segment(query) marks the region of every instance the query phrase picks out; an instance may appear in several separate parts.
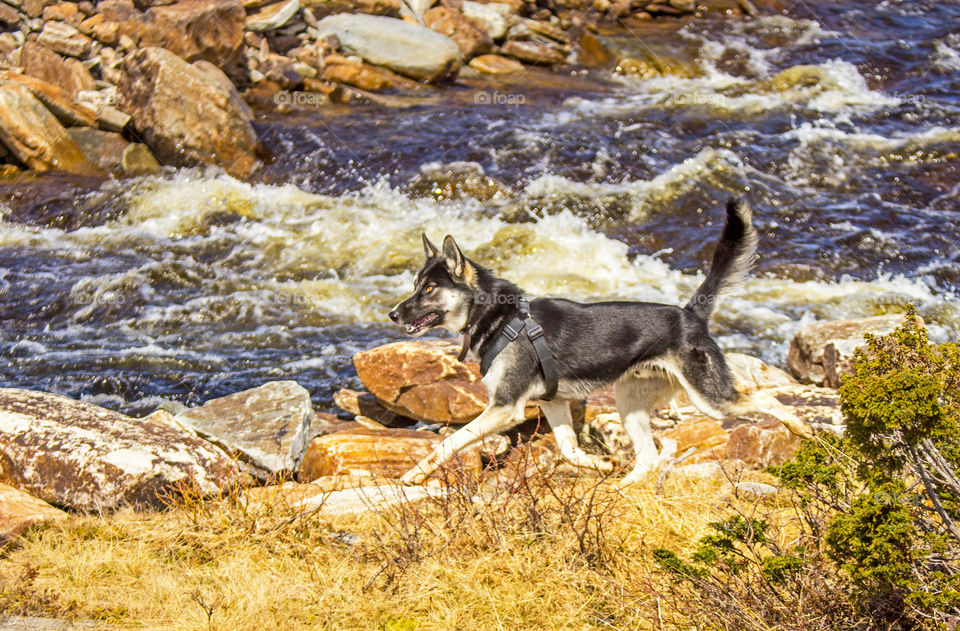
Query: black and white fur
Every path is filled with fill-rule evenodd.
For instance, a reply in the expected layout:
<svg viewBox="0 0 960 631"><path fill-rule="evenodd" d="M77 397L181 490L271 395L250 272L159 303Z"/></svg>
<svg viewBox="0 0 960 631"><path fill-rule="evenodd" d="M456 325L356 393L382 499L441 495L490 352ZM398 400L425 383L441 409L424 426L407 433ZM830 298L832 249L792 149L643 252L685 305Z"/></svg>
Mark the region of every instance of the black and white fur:
<svg viewBox="0 0 960 631"><path fill-rule="evenodd" d="M708 321L721 294L737 286L748 275L758 243L748 204L732 199L727 206L727 220L707 277L685 307L654 303L617 301L585 304L562 299L540 298L529 301L531 315L541 325L557 364L559 378L558 393L552 401L537 401L551 427L564 458L572 464L605 472L613 470L609 460L589 454L579 448L571 420L570 403L614 383L618 411L636 452L635 464L624 483L633 482L658 466L660 458L651 433L650 414L669 403L677 390L684 389L694 407L712 418L724 418L759 409L776 415L796 433L810 434L802 422L769 395L741 393L717 343L709 334ZM519 298L525 294L519 288L465 257L451 236L445 237L441 252L423 235L426 263L417 275L414 293L389 312L392 320L407 327L408 334L417 335L429 328L439 327L470 336L470 352L480 358L492 345L506 323L517 315ZM493 434L509 429L522 420L525 401L542 397L546 391L535 350L523 334L496 356L483 380L490 394L490 404L477 418L446 439L432 453L403 477L405 483L418 484L456 453Z"/></svg>

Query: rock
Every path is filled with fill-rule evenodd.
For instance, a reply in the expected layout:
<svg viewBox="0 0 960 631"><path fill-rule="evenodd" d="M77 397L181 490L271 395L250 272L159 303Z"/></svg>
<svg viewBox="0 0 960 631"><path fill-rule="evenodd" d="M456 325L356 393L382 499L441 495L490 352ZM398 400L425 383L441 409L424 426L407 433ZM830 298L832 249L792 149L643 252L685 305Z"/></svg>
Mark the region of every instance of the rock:
<svg viewBox="0 0 960 631"><path fill-rule="evenodd" d="M282 27L300 10L300 4L299 0L288 0L285 2L280 2L263 8L256 13L246 18L245 26L246 30L256 32L274 30Z"/></svg>
<svg viewBox="0 0 960 631"><path fill-rule="evenodd" d="M506 185L487 175L480 164L473 162L458 162L422 164L419 172L410 182L406 189L413 195L419 197L431 197L437 200L453 200L472 199L487 201L496 198L509 198L513 193Z"/></svg>
<svg viewBox="0 0 960 631"><path fill-rule="evenodd" d="M396 429L359 429L333 433L312 440L300 465L297 478L303 481L309 481L325 476L353 474L359 471L382 477L400 477L424 457L428 456L442 439L437 434L418 430Z"/></svg>
<svg viewBox="0 0 960 631"><path fill-rule="evenodd" d="M845 419L840 408L839 395L836 390L808 385L796 385L792 386L778 386L767 389L780 403L787 406L804 422L816 430L827 431L838 434L842 433L845 423Z"/></svg>
<svg viewBox="0 0 960 631"><path fill-rule="evenodd" d="M211 79L217 83L225 90L230 92L233 104L246 120L253 121L255 117L254 113L247 103L245 102L236 90L232 81L220 68L208 61L204 60L197 60L192 65L197 69L203 72Z"/></svg>
<svg viewBox="0 0 960 631"><path fill-rule="evenodd" d="M43 501L9 485L0 483L0 542L6 541L20 535L29 528L42 524L63 520L67 518L67 513Z"/></svg>
<svg viewBox="0 0 960 631"><path fill-rule="evenodd" d="M120 172L120 164L123 153L130 143L119 134L84 127L68 129L68 132L89 160L105 171L115 173Z"/></svg>
<svg viewBox="0 0 960 631"><path fill-rule="evenodd" d="M241 178L250 176L260 165L256 155L260 148L256 134L247 117L248 113L237 104L239 96L235 89L229 90L201 70L197 69L167 50L160 48L147 48L127 57L123 65L121 80L118 87L123 110L130 115L136 128L157 157L166 163L177 165L213 164L221 166L230 174Z"/></svg>
<svg viewBox="0 0 960 631"><path fill-rule="evenodd" d="M340 477L331 481L325 480L321 483L291 484L247 490L245 496L253 510L259 505L283 506L289 510L301 510L305 513L314 512L327 517L360 515L364 513L388 511L399 505L408 504L443 495L447 492L443 487L435 485L421 486L404 486L380 483L369 478L348 478Z"/></svg>
<svg viewBox="0 0 960 631"><path fill-rule="evenodd" d="M488 400L486 389L482 382L478 364L458 362L459 347L449 342L437 341L404 341L357 353L353 359L359 377L367 389L387 408L398 414L426 422L463 424L473 419L486 407Z"/></svg>
<svg viewBox="0 0 960 631"><path fill-rule="evenodd" d="M1 72L0 79L22 84L45 105L48 110L65 126L81 126L92 127L96 125L96 117L86 109L75 104L71 95L57 86L31 76L7 72Z"/></svg>
<svg viewBox="0 0 960 631"><path fill-rule="evenodd" d="M564 54L554 46L533 40L509 40L501 47L500 52L504 55L517 59L523 62L538 65L552 65L561 64L566 61Z"/></svg>
<svg viewBox="0 0 960 631"><path fill-rule="evenodd" d="M726 458L732 460L741 460L751 467L761 469L779 465L791 458L802 440L777 421L763 421L765 422L744 424L737 427L730 433L726 448Z"/></svg>
<svg viewBox="0 0 960 631"><path fill-rule="evenodd" d="M428 10L424 16L425 23L430 29L447 37L454 41L459 48L463 59L468 60L474 57L490 52L494 43L484 29L458 11L453 10L443 6L438 6Z"/></svg>
<svg viewBox="0 0 960 631"><path fill-rule="evenodd" d="M162 47L190 62L205 59L230 73L241 60L241 47L246 17L242 4L237 0L182 0L166 6L152 6L142 13L130 0L107 0L98 5L99 10L105 17L103 29L110 23L117 25L117 42L126 37L129 51L134 47Z"/></svg>
<svg viewBox="0 0 960 631"><path fill-rule="evenodd" d="M65 60L51 50L40 44L28 41L24 44L21 54L21 63L25 74L38 78L48 83L59 87L74 98L81 91L94 89L96 83L89 71L79 60L73 59Z"/></svg>
<svg viewBox="0 0 960 631"><path fill-rule="evenodd" d="M522 26L525 31L534 34L541 35L560 44L567 44L571 43L570 37L559 27L547 21L543 21L527 19L522 19L519 23L513 27L508 31L508 37L515 39L527 39L523 36L517 37L512 36L511 31L516 28Z"/></svg>
<svg viewBox="0 0 960 631"><path fill-rule="evenodd" d="M82 16L76 3L70 2L58 2L50 6L45 7L42 12L42 18L45 22L50 21L66 21L72 23L79 21Z"/></svg>
<svg viewBox="0 0 960 631"><path fill-rule="evenodd" d="M459 64L460 50L452 40L429 29L392 18L377 16L349 14L340 14L327 17L318 23L317 29L319 38L335 35L339 41L341 50L359 56L369 63L385 67L407 77L430 82L443 80L455 74Z"/></svg>
<svg viewBox="0 0 960 631"><path fill-rule="evenodd" d="M303 87L303 78L297 71L295 66L297 62L289 58L275 54L271 54L257 66L257 70L264 76L264 78L277 84L281 89L289 91L296 91Z"/></svg>
<svg viewBox="0 0 960 631"><path fill-rule="evenodd" d="M676 451L678 456L683 454L687 449L694 447L697 451L691 456L684 460L685 464L723 460L726 456L726 447L729 436L721 421L699 415L686 418L678 423L676 427L661 434L661 439L669 439L675 441L677 446Z"/></svg>
<svg viewBox="0 0 960 631"><path fill-rule="evenodd" d="M669 0L669 5L674 8L682 12L687 13L693 13L696 9L696 0Z"/></svg>
<svg viewBox="0 0 960 631"><path fill-rule="evenodd" d="M768 484L756 482L741 481L734 484L734 488L741 493L758 497L764 497L776 495L778 491L777 487Z"/></svg>
<svg viewBox="0 0 960 631"><path fill-rule="evenodd" d="M309 392L294 381L278 381L265 384L256 388L208 401L201 406L183 411L175 416L176 421L193 428L199 435L213 442L251 466L251 474L263 481L277 475L295 471L303 457L311 436L311 423L314 416Z"/></svg>
<svg viewBox="0 0 960 631"><path fill-rule="evenodd" d="M782 386L793 386L798 385L796 380L784 371L768 365L754 357L738 353L726 353L725 358L730 369L733 373L739 390L748 393L767 388Z"/></svg>
<svg viewBox="0 0 960 631"><path fill-rule="evenodd" d="M15 9L4 3L0 3L0 23L8 27L16 25L20 21L20 17L18 13Z"/></svg>
<svg viewBox="0 0 960 631"><path fill-rule="evenodd" d="M120 34L120 25L115 22L107 22L103 14L97 14L80 23L78 29L82 31L89 28L89 35L98 41L106 45L111 46L118 42Z"/></svg>
<svg viewBox="0 0 960 631"><path fill-rule="evenodd" d="M414 419L399 415L389 410L379 403L374 395L364 392L359 392L348 389L343 389L334 394L334 401L340 408L356 416L363 416L373 419L387 427L407 427L416 423Z"/></svg>
<svg viewBox="0 0 960 631"><path fill-rule="evenodd" d="M37 41L54 52L73 57L83 58L91 51L92 40L73 26L64 22L51 21L45 23Z"/></svg>
<svg viewBox="0 0 960 631"><path fill-rule="evenodd" d="M481 72L489 74L508 74L518 72L524 70L524 65L513 59L499 55L491 54L486 54L472 58L469 63L469 66Z"/></svg>
<svg viewBox="0 0 960 631"><path fill-rule="evenodd" d="M183 485L190 485L202 494L212 493L238 480L237 465L214 445L167 425L146 422L89 404L52 394L13 389L0 389L0 481L14 485L54 505L88 512L107 511L126 505L162 507L161 497L175 492Z"/></svg>
<svg viewBox="0 0 960 631"><path fill-rule="evenodd" d="M605 68L611 66L616 58L606 47L599 38L589 32L584 32L579 39L577 51L577 57L580 64L587 67L594 68Z"/></svg>
<svg viewBox="0 0 960 631"><path fill-rule="evenodd" d="M131 176L154 174L160 171L162 167L146 145L139 143L129 143L123 151L120 157L120 169L123 174Z"/></svg>
<svg viewBox="0 0 960 631"><path fill-rule="evenodd" d="M510 5L496 2L485 3L475 2L471 0L464 0L461 9L464 16L472 20L482 27L491 39L498 40L503 38L512 22L516 20L513 9Z"/></svg>
<svg viewBox="0 0 960 631"><path fill-rule="evenodd" d="M146 11L148 27L138 41L141 47L162 47L190 62L202 59L226 70L239 62L242 40L246 18L245 12L238 0L181 0L168 6L155 6Z"/></svg>
<svg viewBox="0 0 960 631"><path fill-rule="evenodd" d="M839 386L839 376L846 368L843 362L852 355L854 349L865 344L863 334L887 335L903 323L903 315L887 315L875 317L837 321L819 322L805 326L792 339L788 356L789 370L801 382L822 385L828 382L825 361L825 351L828 345L833 345L834 349L831 354L834 377L831 382Z"/></svg>
<svg viewBox="0 0 960 631"><path fill-rule="evenodd" d="M20 6L21 10L30 18L37 18L41 17L44 8L48 5L53 4L53 0L24 0Z"/></svg>
<svg viewBox="0 0 960 631"><path fill-rule="evenodd" d="M25 86L10 82L0 83L0 141L24 164L33 169L41 171L55 169L74 172L96 173L97 169L86 157L61 124Z"/></svg>
<svg viewBox="0 0 960 631"><path fill-rule="evenodd" d="M678 465L671 470L672 475L679 478L698 479L721 479L725 478L724 468L720 463L713 461L704 461L698 463Z"/></svg>
<svg viewBox="0 0 960 631"><path fill-rule="evenodd" d="M597 414L584 421L584 427L580 434L580 443L582 447L593 446L597 447L596 452L610 455L618 466L626 466L632 462L635 454L632 442L624 428L619 414L614 412Z"/></svg>

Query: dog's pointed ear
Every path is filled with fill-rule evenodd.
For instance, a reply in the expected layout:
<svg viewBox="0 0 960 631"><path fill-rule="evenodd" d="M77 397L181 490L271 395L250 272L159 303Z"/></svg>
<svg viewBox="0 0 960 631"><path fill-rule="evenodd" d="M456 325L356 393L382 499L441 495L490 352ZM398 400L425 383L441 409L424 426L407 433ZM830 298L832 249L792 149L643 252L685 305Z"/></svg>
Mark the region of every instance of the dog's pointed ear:
<svg viewBox="0 0 960 631"><path fill-rule="evenodd" d="M447 235L443 242L443 255L447 269L456 277L463 277L465 268L465 258L459 248L452 236Z"/></svg>
<svg viewBox="0 0 960 631"><path fill-rule="evenodd" d="M439 251L437 247L429 240L425 232L423 232L422 237L425 255L427 259L433 258L439 256Z"/></svg>

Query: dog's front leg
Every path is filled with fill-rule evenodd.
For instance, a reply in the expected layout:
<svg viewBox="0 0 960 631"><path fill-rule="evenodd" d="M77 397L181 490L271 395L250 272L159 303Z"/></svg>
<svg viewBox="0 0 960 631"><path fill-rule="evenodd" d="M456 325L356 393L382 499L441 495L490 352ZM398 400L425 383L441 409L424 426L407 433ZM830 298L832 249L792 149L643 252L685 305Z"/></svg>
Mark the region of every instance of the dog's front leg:
<svg viewBox="0 0 960 631"><path fill-rule="evenodd" d="M499 406L491 404L475 419L445 439L436 447L432 453L421 461L401 478L401 483L411 485L422 484L430 474L460 451L496 433L507 430L514 425L518 416L517 406Z"/></svg>

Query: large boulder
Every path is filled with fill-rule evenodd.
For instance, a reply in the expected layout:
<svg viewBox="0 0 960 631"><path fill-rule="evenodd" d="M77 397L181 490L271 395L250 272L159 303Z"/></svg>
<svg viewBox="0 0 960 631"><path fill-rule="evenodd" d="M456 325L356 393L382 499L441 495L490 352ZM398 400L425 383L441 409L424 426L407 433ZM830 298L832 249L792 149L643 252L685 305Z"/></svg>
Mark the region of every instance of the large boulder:
<svg viewBox="0 0 960 631"><path fill-rule="evenodd" d="M94 405L47 393L5 388L0 390L0 481L20 488L56 506L92 512L113 510L125 505L162 506L162 498L188 486L201 493L211 493L238 480L237 464L216 446L172 425L135 419Z"/></svg>
<svg viewBox="0 0 960 631"><path fill-rule="evenodd" d="M98 10L106 18L101 30L129 37L141 47L162 47L189 61L204 59L222 68L231 69L240 61L246 13L240 0L184 0L161 6L153 6L142 12L129 0L108 0L97 5ZM116 29L108 27L116 24Z"/></svg>
<svg viewBox="0 0 960 631"><path fill-rule="evenodd" d="M86 157L61 124L31 92L26 86L8 81L0 83L0 142L24 164L35 170L60 170L84 173L95 173L99 171Z"/></svg>
<svg viewBox="0 0 960 631"><path fill-rule="evenodd" d="M238 104L240 98L235 89L229 89L206 72L188 63L168 50L153 47L142 49L127 57L123 64L119 88L121 108L132 117L133 124L156 156L165 163L186 166L201 164L219 165L232 175L243 178L250 176L260 165L256 154L261 150L256 133L247 117L248 112Z"/></svg>
<svg viewBox="0 0 960 631"><path fill-rule="evenodd" d="M840 376L849 372L849 360L855 349L865 344L864 334L887 335L903 323L903 315L886 315L874 317L836 321L819 322L805 326L792 339L788 357L788 362L791 373L802 382L839 388Z"/></svg>
<svg viewBox="0 0 960 631"><path fill-rule="evenodd" d="M360 57L372 64L386 67L398 73L418 80L431 82L446 79L455 74L459 64L460 50L453 40L427 28L389 17L354 14L337 14L325 18L318 23L317 28L320 38L336 36L343 51Z"/></svg>
<svg viewBox="0 0 960 631"><path fill-rule="evenodd" d="M397 414L428 422L463 424L478 416L488 403L488 396L477 364L458 362L459 346L443 341L404 341L357 353L353 359L359 377L368 390L386 407Z"/></svg>
<svg viewBox="0 0 960 631"><path fill-rule="evenodd" d="M176 421L194 429L203 437L215 443L251 467L251 474L262 480L294 471L302 459L311 435L314 414L309 392L294 381L268 382L252 389L208 401L201 406L183 411L175 416Z"/></svg>
<svg viewBox="0 0 960 631"><path fill-rule="evenodd" d="M30 527L66 519L67 513L51 505L16 488L0 483L0 542L18 536Z"/></svg>

